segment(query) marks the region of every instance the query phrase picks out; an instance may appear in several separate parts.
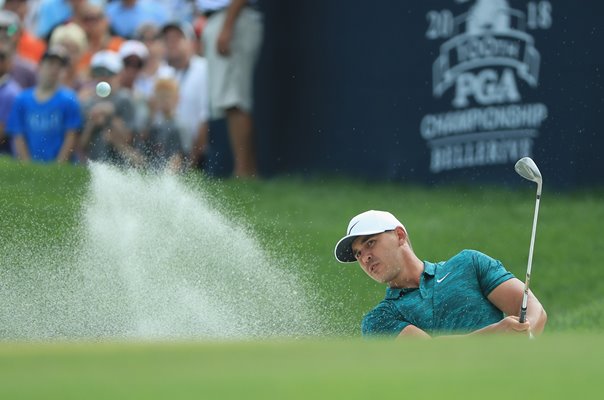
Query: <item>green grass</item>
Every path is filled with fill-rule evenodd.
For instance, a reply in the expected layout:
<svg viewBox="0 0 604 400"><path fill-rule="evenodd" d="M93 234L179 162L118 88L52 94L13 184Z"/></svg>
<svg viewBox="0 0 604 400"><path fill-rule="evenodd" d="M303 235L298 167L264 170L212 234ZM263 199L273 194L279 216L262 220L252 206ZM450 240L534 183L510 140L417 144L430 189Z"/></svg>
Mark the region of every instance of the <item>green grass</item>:
<svg viewBox="0 0 604 400"><path fill-rule="evenodd" d="M577 336L556 335L532 341L519 338L490 337L470 340L445 339L430 341L380 341L344 340L237 343L167 343L34 344L0 345L0 397L8 399L113 399L117 398L140 399L242 399L357 399L395 397L422 399L448 398L457 399L507 399L518 396L531 399L598 398L601 375L601 361L604 354L600 336L587 335Z"/></svg>
<svg viewBox="0 0 604 400"><path fill-rule="evenodd" d="M356 264L340 265L333 257L333 246L343 233L351 216L369 208L390 210L404 222L410 234L414 249L420 258L432 261L445 260L463 248L478 249L499 259L520 279L524 281L534 206L534 187L527 182L527 187L515 190L493 187L458 187L431 188L391 183L372 183L334 178L315 178L285 177L261 181L209 180L194 174L183 178L192 189L208 193L219 208L238 221L251 227L266 249L277 254L285 254L300 261L305 271L293 271L308 276L318 293L330 303L333 320L342 325L342 331L356 336L360 317L383 297L383 287L369 279ZM565 192L550 191L545 180L535 249L531 287L549 313L548 331L604 331L604 309L601 296L604 291L604 270L600 265L604 242L600 225L604 218L604 190ZM24 165L0 157L0 231L3 235L0 250L11 251L5 244L16 241L49 246L72 234L78 223L89 175L85 167Z"/></svg>
<svg viewBox="0 0 604 400"><path fill-rule="evenodd" d="M558 193L547 186L547 171L543 171L546 178L538 228L531 287L549 312L547 332L537 340L494 337L466 340L403 341L359 340L358 327L361 316L383 297L384 288L368 279L356 265L341 265L333 259L333 246L343 233L351 216L369 208L390 210L405 223L419 258L435 261L444 260L464 248L476 248L501 260L519 279L524 279L534 204L534 186L514 190L495 187L448 187L430 188L394 183L371 183L331 177L283 177L262 181L210 180L194 175L183 177L189 187L209 194L216 206L239 222L251 227L265 248L276 254L286 254L299 260L305 271L292 271L308 276L316 293L329 304L333 322L346 337L315 338L293 341L177 343L17 343L0 340L0 399L190 398L243 399L374 398L383 397L495 399L519 396L523 398L595 398L599 393L604 334L604 270L600 266L603 243L600 223L604 220L604 191L598 189ZM8 268L1 261L16 241L36 247L58 245L76 230L89 179L88 171L82 167L23 165L0 157L0 268Z"/></svg>

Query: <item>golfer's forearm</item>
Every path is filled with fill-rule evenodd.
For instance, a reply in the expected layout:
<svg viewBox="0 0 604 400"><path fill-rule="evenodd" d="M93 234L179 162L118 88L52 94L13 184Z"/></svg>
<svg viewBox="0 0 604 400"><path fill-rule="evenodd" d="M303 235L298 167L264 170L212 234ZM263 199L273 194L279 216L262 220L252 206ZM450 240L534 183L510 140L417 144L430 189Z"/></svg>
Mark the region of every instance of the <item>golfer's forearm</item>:
<svg viewBox="0 0 604 400"><path fill-rule="evenodd" d="M497 328L498 324L494 322L494 324L489 325L469 333L468 334L460 335L458 336L474 336L488 334L498 333L499 331Z"/></svg>
<svg viewBox="0 0 604 400"><path fill-rule="evenodd" d="M498 324L493 324L491 325L490 325L469 333L459 334L447 335L437 336L433 336L433 338L440 339L445 338L449 339L450 338L462 338L470 336L475 336L488 334L492 334L497 332L497 328L496 325Z"/></svg>
<svg viewBox="0 0 604 400"><path fill-rule="evenodd" d="M531 327L531 332L534 334L540 334L543 332L545 325L547 321L547 315L545 311L540 303L535 297L531 295L528 302L527 309L527 319L530 323Z"/></svg>
<svg viewBox="0 0 604 400"><path fill-rule="evenodd" d="M397 339L413 337L426 338L430 338L431 336L427 333L421 329L413 325L409 325L403 329L397 337Z"/></svg>

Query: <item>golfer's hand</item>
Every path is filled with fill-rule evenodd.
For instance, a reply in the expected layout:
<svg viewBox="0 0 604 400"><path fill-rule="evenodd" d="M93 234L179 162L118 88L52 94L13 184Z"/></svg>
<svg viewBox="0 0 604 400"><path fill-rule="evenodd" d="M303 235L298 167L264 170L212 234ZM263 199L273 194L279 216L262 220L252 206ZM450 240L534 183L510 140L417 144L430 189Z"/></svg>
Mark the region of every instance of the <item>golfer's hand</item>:
<svg viewBox="0 0 604 400"><path fill-rule="evenodd" d="M519 322L519 317L515 316L508 316L495 324L494 329L495 332L517 334L530 335L530 322L526 319L524 323Z"/></svg>

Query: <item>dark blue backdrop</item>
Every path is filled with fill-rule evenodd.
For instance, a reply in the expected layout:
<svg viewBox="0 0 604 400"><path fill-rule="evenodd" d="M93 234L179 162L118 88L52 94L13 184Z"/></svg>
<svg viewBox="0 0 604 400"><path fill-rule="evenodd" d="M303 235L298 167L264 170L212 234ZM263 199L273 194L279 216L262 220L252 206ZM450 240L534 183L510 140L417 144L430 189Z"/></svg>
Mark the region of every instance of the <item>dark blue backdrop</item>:
<svg viewBox="0 0 604 400"><path fill-rule="evenodd" d="M601 125L604 97L602 77L604 1L436 0L416 2L381 0L370 4L363 1L301 1L261 0L261 7L265 16L265 38L257 72L256 97L257 144L262 175L332 173L355 177L423 183L518 181L512 172L514 160L524 155L532 156L540 167L546 181L562 188L604 183L603 132ZM231 158L222 120L211 124L213 146L212 171L220 176L230 173ZM458 121L432 135L422 135L422 120L441 120L454 114L466 121L483 114L482 125L469 127ZM504 119L494 124L491 115L509 115L520 122L511 125ZM436 85L448 81L439 92Z"/></svg>

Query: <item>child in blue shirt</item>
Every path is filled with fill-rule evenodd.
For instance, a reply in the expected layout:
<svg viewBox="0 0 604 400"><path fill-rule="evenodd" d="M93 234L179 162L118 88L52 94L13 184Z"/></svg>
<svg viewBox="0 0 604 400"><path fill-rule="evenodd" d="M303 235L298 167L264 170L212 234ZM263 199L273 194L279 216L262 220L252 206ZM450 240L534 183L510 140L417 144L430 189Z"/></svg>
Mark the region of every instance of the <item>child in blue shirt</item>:
<svg viewBox="0 0 604 400"><path fill-rule="evenodd" d="M22 91L15 99L7 122L6 131L13 141L15 156L24 161L55 162L65 162L70 161L76 142L76 136L82 125L82 117L79 102L76 94L73 90L60 86L60 79L68 60L66 50L60 47L52 47L43 55L38 72L38 82L35 87Z"/></svg>

